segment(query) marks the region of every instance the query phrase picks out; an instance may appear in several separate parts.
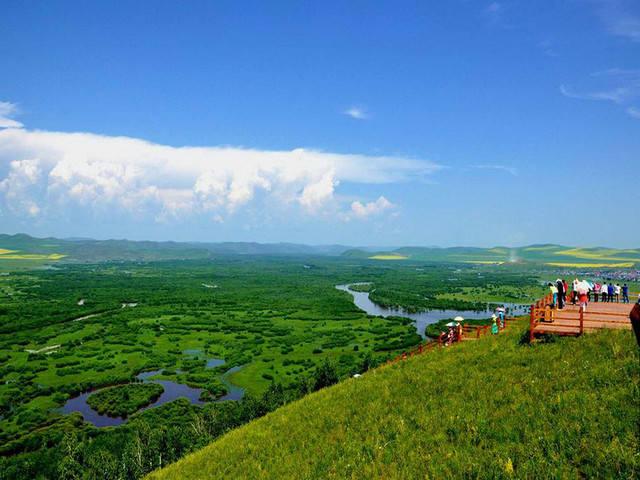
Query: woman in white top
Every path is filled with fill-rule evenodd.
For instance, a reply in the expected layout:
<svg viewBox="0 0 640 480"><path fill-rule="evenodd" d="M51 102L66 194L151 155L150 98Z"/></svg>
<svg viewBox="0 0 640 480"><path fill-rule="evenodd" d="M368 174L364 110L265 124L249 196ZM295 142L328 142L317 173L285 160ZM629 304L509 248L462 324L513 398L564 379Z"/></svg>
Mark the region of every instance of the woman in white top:
<svg viewBox="0 0 640 480"><path fill-rule="evenodd" d="M600 292L602 295L602 302L606 302L608 301L607 296L608 298L608 292L607 283L605 282L601 285Z"/></svg>

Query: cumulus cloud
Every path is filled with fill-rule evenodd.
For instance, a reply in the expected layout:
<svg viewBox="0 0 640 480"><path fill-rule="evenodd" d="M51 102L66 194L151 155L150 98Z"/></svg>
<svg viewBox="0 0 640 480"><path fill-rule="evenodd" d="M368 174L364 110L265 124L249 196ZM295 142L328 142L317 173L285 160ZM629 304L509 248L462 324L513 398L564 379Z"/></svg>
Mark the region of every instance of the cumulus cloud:
<svg viewBox="0 0 640 480"><path fill-rule="evenodd" d="M369 116L362 107L352 107L343 112L343 113L347 115L352 117L352 118L364 120L369 118Z"/></svg>
<svg viewBox="0 0 640 480"><path fill-rule="evenodd" d="M23 124L11 118L18 113L17 107L14 103L0 101L0 128L22 128Z"/></svg>
<svg viewBox="0 0 640 480"><path fill-rule="evenodd" d="M360 201L355 201L351 203L350 210L342 215L347 221L354 218L359 219L363 219L375 216L378 216L395 207L388 199L381 195L376 201L364 203L364 204Z"/></svg>
<svg viewBox="0 0 640 480"><path fill-rule="evenodd" d="M423 180L443 167L428 161L397 157L353 155L302 149L287 151L270 151L228 147L172 147L127 137L112 137L86 133L68 133L9 128L0 130L0 205L5 213L53 218L80 212L102 218L120 215L163 222L199 216L221 223L243 209L252 208L263 212L296 210L300 215L333 216L340 218L363 218L379 214L390 207L390 202L384 197L369 203L354 202L347 209L336 190L340 184L352 183L376 185Z"/></svg>

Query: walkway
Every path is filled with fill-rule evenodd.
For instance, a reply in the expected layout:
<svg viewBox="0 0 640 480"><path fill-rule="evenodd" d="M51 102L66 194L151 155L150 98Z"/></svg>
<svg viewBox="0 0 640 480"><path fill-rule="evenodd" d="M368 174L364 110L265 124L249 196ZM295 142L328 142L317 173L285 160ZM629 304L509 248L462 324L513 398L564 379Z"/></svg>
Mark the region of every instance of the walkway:
<svg viewBox="0 0 640 480"><path fill-rule="evenodd" d="M594 302L590 302L583 313L578 305L567 304L563 310L554 309L550 306L552 299L548 296L532 305L530 316L530 338L533 342L534 335L542 333L575 336L604 328L625 329L631 329L629 315L634 303Z"/></svg>

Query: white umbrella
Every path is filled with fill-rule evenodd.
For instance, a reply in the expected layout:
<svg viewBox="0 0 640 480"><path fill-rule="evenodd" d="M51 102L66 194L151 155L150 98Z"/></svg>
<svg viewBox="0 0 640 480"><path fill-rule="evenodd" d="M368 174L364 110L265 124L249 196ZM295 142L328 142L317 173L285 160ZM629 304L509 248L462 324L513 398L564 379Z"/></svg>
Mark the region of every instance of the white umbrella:
<svg viewBox="0 0 640 480"><path fill-rule="evenodd" d="M464 322L464 318L460 316L458 316L454 318L454 321L457 322Z"/></svg>
<svg viewBox="0 0 640 480"><path fill-rule="evenodd" d="M579 294L587 294L590 289L590 287L589 283L585 281L582 281L577 284L577 289Z"/></svg>
<svg viewBox="0 0 640 480"><path fill-rule="evenodd" d="M504 307L497 307L496 310L498 312L504 312L506 311Z"/></svg>
<svg viewBox="0 0 640 480"><path fill-rule="evenodd" d="M457 325L455 322L450 322L445 325L448 327L453 327Z"/></svg>

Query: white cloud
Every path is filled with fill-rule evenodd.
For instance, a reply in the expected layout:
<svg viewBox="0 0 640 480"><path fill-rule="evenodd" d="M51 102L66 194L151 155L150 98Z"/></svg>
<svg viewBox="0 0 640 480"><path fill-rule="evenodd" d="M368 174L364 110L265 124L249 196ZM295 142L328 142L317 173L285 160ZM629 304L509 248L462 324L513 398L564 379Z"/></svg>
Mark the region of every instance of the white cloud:
<svg viewBox="0 0 640 480"><path fill-rule="evenodd" d="M634 12L632 7L634 3L629 1L621 0L598 0L599 8L598 12L601 18L604 22L610 34L628 39L636 42L640 42L640 12L636 11ZM637 2L635 4L637 8Z"/></svg>
<svg viewBox="0 0 640 480"><path fill-rule="evenodd" d="M626 110L627 113L632 117L640 119L640 108L634 107L628 107Z"/></svg>
<svg viewBox="0 0 640 480"><path fill-rule="evenodd" d="M560 92L565 96L570 98L588 100L605 100L612 101L616 103L620 103L634 96L634 92L626 87L618 87L611 90L597 91L593 92L577 93L570 88L564 85L560 85Z"/></svg>
<svg viewBox="0 0 640 480"><path fill-rule="evenodd" d="M19 128L23 127L23 124L11 118L18 113L17 107L14 103L0 101L0 128Z"/></svg>
<svg viewBox="0 0 640 480"><path fill-rule="evenodd" d="M343 215L343 218L348 221L353 218L363 219L374 216L378 216L383 213L393 208L394 206L390 201L383 196L381 196L374 202L363 203L359 201L355 201L351 203L350 210Z"/></svg>
<svg viewBox="0 0 640 480"><path fill-rule="evenodd" d="M512 175L516 176L518 172L516 168L502 165L476 165L472 167L474 168L481 169L490 169L502 171L506 172Z"/></svg>
<svg viewBox="0 0 640 480"><path fill-rule="evenodd" d="M362 107L352 107L343 112L343 113L356 119L369 119L369 116Z"/></svg>
<svg viewBox="0 0 640 480"><path fill-rule="evenodd" d="M561 94L569 98L585 100L591 100L608 101L626 107L627 114L634 115L628 111L634 109L628 104L640 98L640 70L613 68L607 70L595 72L586 77L583 81L586 86L578 90L564 85L559 86Z"/></svg>
<svg viewBox="0 0 640 480"><path fill-rule="evenodd" d="M34 217L40 213L41 209L38 203L38 199L41 195L39 186L42 179L42 171L39 159L23 159L9 162L9 172L6 178L0 182L0 191L4 196L8 209L13 213L17 215L24 215Z"/></svg>
<svg viewBox="0 0 640 480"><path fill-rule="evenodd" d="M336 193L337 186L347 183L369 184L372 189L381 184L415 181L422 181L444 167L427 161L398 157L370 156L324 152L315 150L269 151L227 147L172 147L126 137L111 137L86 133L70 133L35 131L14 128L0 130L0 203L5 213L22 214L51 218L88 214L100 219L123 215L134 219L167 222L198 216L221 223L238 212L251 208L258 215L295 208L302 215L336 216L343 211L351 216L364 218L386 208L391 203L382 196L378 201L365 204L354 202L348 210Z"/></svg>

